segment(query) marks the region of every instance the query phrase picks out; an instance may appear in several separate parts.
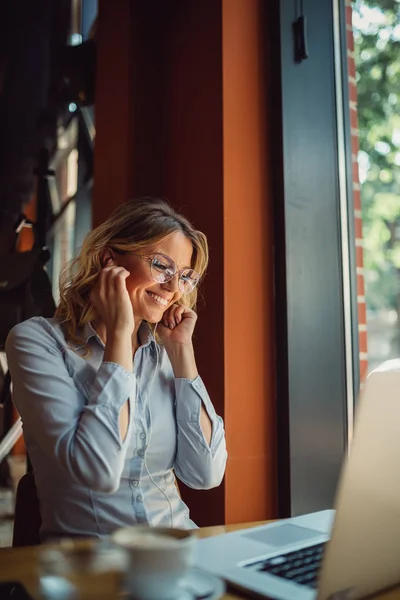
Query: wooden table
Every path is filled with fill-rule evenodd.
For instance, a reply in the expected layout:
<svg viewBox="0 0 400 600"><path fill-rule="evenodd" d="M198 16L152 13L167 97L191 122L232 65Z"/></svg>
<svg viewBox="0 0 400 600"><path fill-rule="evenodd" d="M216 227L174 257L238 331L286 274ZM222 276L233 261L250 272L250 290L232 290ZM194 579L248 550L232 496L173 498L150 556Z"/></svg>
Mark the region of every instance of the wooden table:
<svg viewBox="0 0 400 600"><path fill-rule="evenodd" d="M21 581L33 597L38 599L37 556L41 547L14 548L0 548L0 582L7 581ZM91 598L97 600L104 600L118 597L118 590L120 583L120 576L114 573L110 573L106 575L101 574L95 577L90 577L85 580L85 587L82 591L82 598ZM258 525L261 523L249 523L247 524L209 527L198 530L198 537L203 538ZM400 600L400 588L374 596L375 600ZM248 597L230 589L222 600L238 600ZM75 543L81 548L90 548L93 542L87 541Z"/></svg>

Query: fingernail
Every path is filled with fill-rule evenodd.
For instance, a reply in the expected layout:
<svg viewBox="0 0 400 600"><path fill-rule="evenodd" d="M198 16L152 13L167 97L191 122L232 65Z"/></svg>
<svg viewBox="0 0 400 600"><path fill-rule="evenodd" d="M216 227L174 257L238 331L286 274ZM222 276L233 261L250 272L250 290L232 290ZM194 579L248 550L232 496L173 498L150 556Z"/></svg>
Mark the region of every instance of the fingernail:
<svg viewBox="0 0 400 600"><path fill-rule="evenodd" d="M170 322L169 325L170 329L173 329L174 327L174 326L173 322Z"/></svg>
<svg viewBox="0 0 400 600"><path fill-rule="evenodd" d="M169 325L167 320L164 320L164 324L167 328Z"/></svg>

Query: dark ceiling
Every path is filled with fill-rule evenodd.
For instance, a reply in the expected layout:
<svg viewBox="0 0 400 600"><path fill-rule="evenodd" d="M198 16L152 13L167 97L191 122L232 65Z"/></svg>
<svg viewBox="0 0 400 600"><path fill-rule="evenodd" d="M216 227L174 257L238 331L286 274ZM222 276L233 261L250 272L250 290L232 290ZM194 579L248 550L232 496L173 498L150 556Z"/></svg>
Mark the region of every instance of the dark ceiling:
<svg viewBox="0 0 400 600"><path fill-rule="evenodd" d="M61 57L68 38L70 19L70 0L0 0L0 231L8 224L15 221L25 205L32 197L35 184L33 170L37 162L38 151L42 148L47 148L50 152L54 146L57 119L65 108L65 100L62 96L62 78Z"/></svg>

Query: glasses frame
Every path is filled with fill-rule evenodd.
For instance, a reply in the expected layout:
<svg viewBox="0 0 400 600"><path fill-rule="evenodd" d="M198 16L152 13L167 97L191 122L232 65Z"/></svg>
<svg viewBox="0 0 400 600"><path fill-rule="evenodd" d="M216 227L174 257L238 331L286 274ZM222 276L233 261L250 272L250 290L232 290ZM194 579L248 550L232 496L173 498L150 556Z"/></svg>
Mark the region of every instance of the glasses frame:
<svg viewBox="0 0 400 600"><path fill-rule="evenodd" d="M193 269L187 267L183 269L179 269L174 261L169 256L159 252L155 252L154 254L148 255L144 255L137 253L131 253L135 256L137 256L149 262L151 276L156 283L166 283L170 281L178 274L178 286L181 293L185 295L192 293L197 286L199 282L201 277L199 273ZM174 267L174 273L167 279L163 282L158 281L153 274L153 262L156 255L164 258L171 262ZM197 279L193 287L190 291L185 291L182 289L183 285L183 281L181 277L182 273L187 271L191 271L197 275Z"/></svg>

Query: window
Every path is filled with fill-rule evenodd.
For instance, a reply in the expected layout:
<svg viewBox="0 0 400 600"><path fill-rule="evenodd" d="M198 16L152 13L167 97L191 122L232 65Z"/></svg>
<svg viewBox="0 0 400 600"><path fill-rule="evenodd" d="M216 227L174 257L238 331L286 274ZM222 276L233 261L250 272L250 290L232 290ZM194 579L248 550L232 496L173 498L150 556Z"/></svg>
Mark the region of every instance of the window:
<svg viewBox="0 0 400 600"><path fill-rule="evenodd" d="M400 170L400 61L398 49L400 40L400 3L396 0L355 0L353 7L353 23L358 101L359 143L358 159L361 195L362 234L364 253L365 296L367 323L369 372L381 363L400 356Z"/></svg>

